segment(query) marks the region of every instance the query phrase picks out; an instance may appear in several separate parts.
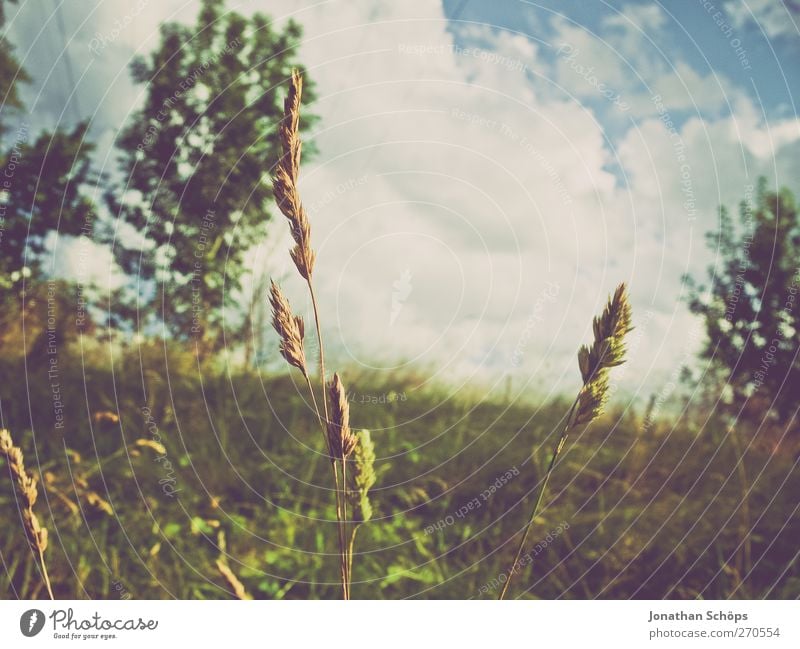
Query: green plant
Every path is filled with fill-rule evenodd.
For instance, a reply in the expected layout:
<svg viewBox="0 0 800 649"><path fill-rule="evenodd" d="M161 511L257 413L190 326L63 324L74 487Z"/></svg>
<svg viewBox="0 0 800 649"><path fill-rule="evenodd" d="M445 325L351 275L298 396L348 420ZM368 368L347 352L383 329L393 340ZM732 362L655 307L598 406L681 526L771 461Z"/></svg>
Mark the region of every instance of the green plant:
<svg viewBox="0 0 800 649"><path fill-rule="evenodd" d="M352 575L353 550L358 529L366 522L372 518L373 511L369 496L369 491L375 483L377 479L374 467L376 457L370 431L365 429L358 432L353 457L353 478L354 488L349 491L347 495L352 507L352 524L348 546L348 573Z"/></svg>

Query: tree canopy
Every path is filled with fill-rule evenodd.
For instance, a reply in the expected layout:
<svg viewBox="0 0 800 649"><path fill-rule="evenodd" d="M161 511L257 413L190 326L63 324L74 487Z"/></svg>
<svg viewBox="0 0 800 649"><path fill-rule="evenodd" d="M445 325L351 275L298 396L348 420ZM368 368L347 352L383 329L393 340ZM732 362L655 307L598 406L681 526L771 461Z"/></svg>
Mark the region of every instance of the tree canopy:
<svg viewBox="0 0 800 649"><path fill-rule="evenodd" d="M0 300L7 309L10 305L9 300L18 300L24 282L35 283L47 272L41 266L50 234L79 235L93 216L93 204L82 188L99 179L92 171L90 160L93 147L86 139L87 124L80 124L70 130L58 129L52 132L43 132L34 138L25 114L25 107L19 92L18 83L30 80L14 56L11 46L3 36L0 40L0 90L3 94L0 128L4 140L0 156L0 267ZM0 2L0 25L4 24L6 2Z"/></svg>
<svg viewBox="0 0 800 649"><path fill-rule="evenodd" d="M134 61L131 68L134 81L146 85L144 104L118 139L125 185L119 199L111 192L108 203L117 218L142 236L138 241L122 234L113 241L115 259L141 288L138 299L152 323L162 323L168 335L179 340L199 340L214 349L221 345L223 318L245 311L236 302L245 269L245 253L265 236L272 196L269 170L280 154L277 132L286 80L297 63L294 49L301 35L300 27L291 21L280 31L262 13L247 18L235 12L225 12L222 0L205 0L194 28L176 23L162 24L160 44L152 54ZM225 332L229 342L240 332Z"/></svg>
<svg viewBox="0 0 800 649"><path fill-rule="evenodd" d="M737 409L748 399L757 399L779 421L786 422L795 414L800 386L800 360L797 356L800 342L800 222L794 196L787 188L777 192L768 191L763 178L756 188L747 187L745 199L739 204L739 218L735 222L723 206L720 210L720 231L707 234L708 245L717 252L716 263L708 268L709 286L698 285L688 277L690 310L704 318L708 338L701 355L709 360L712 373L728 389Z"/></svg>

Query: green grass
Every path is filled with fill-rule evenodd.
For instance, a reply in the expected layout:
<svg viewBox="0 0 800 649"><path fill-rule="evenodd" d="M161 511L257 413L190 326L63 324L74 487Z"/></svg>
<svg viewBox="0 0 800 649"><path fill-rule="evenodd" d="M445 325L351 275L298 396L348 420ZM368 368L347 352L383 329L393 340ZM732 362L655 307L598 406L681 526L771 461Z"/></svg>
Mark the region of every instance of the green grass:
<svg viewBox="0 0 800 649"><path fill-rule="evenodd" d="M232 596L215 566L223 533L231 567L255 598L339 598L340 592L333 497L319 429L297 377L234 373L206 364L200 369L191 354L155 345L116 354L111 372L108 352L96 348L81 357L76 348L59 350L60 381L66 416L63 430L54 430L50 382L40 364L30 360L27 373L21 361L9 360L0 365L2 421L25 451L29 468L42 474L47 487L36 507L50 533L49 570L57 598L224 598ZM554 473L543 508L532 531L530 548L540 545L533 563L516 576L509 595L543 598L797 597L800 575L795 559L800 528L797 510L800 479L792 457L747 450L742 469L736 464L751 435L741 428L735 440L702 409L682 420L663 420L644 427L641 413L617 412L613 409L581 435L571 437ZM371 494L376 516L359 531L353 578L354 598L451 598L496 597L498 590L485 587L509 566L515 552L514 533L522 528L551 453L554 432L568 405L560 401L541 405L480 402L476 391L448 397L444 385L416 389L421 377L345 373L354 428L370 428L376 446L378 481ZM19 525L11 485L2 466L0 485L0 590L5 598L42 596L36 568ZM167 455L135 441L153 439L141 407L147 406ZM480 495L514 466L519 472L484 499ZM121 422L95 421L94 412L118 412ZM180 491L167 497L159 480Z"/></svg>

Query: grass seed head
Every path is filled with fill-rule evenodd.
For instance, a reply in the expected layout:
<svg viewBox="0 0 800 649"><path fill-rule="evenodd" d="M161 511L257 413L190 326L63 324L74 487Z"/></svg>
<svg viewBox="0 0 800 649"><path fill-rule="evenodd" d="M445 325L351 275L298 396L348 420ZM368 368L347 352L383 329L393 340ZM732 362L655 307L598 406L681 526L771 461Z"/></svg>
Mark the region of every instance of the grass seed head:
<svg viewBox="0 0 800 649"><path fill-rule="evenodd" d="M288 301L276 283L272 281L270 287L270 301L273 315L272 324L281 339L279 347L280 352L290 365L299 369L307 377L307 368L303 344L304 336L304 323L301 317L293 315Z"/></svg>
<svg viewBox="0 0 800 649"><path fill-rule="evenodd" d="M300 106L302 94L302 78L297 70L293 71L289 90L284 103L284 116L280 124L279 137L283 153L277 165L273 181L273 191L278 207L288 220L292 237L295 243L290 254L301 276L307 280L311 278L315 261L315 254L310 245L310 226L306 212L301 200L298 185L302 144L299 133Z"/></svg>
<svg viewBox="0 0 800 649"><path fill-rule="evenodd" d="M575 424L588 424L602 413L608 396L608 372L610 368L621 365L625 360L625 336L632 330L631 321L631 308L628 298L626 285L622 282L609 299L601 315L593 319L594 340L591 346L582 346L578 353L578 362L583 382L583 386L579 394L575 417Z"/></svg>
<svg viewBox="0 0 800 649"><path fill-rule="evenodd" d="M338 374L336 372L328 385L331 408L330 417L327 428L329 447L334 459L344 460L351 455L356 445L357 439L351 430L349 424L349 404L344 387Z"/></svg>
<svg viewBox="0 0 800 649"><path fill-rule="evenodd" d="M27 471L24 463L24 459L21 449L15 446L9 432L3 428L0 432L0 455L4 456L11 471L22 505L22 511L23 523L28 540L34 550L43 554L48 545L48 531L42 527L33 509L38 497L38 479Z"/></svg>
<svg viewBox="0 0 800 649"><path fill-rule="evenodd" d="M365 522L371 519L373 512L368 492L375 483L377 478L374 468L375 456L374 446L369 430L361 430L357 435L357 443L355 447L353 456L354 462L354 476L355 490L350 492L350 498L353 508L353 520L359 522Z"/></svg>

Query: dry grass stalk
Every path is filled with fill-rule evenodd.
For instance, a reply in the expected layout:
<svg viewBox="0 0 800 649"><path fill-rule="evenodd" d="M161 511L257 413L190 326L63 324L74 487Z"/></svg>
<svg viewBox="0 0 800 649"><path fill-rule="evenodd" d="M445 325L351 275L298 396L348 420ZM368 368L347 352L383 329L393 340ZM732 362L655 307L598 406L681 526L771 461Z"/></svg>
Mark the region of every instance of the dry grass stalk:
<svg viewBox="0 0 800 649"><path fill-rule="evenodd" d="M316 258L310 242L310 224L298 190L302 144L299 133L300 109L302 94L302 77L298 71L293 71L290 86L284 105L284 116L281 122L279 134L283 154L277 165L273 181L273 190L278 207L287 218L294 244L290 254L299 273L307 284L313 309L316 333L319 345L319 369L323 411L320 412L307 369L303 345L304 328L302 319L292 315L288 304L276 284L272 283L270 299L273 315L273 325L281 338L280 351L289 364L301 370L306 380L325 441L332 467L335 485L337 524L343 597L350 599L350 573L352 546L347 546L347 459L353 452L357 441L349 426L349 406L340 377L336 373L329 385L326 378L323 342L318 305L312 280L314 265ZM329 417L329 394L332 412Z"/></svg>
<svg viewBox="0 0 800 649"><path fill-rule="evenodd" d="M231 588L237 599L242 600L253 600L252 596L247 591L242 583L224 560L220 558L216 560L216 565L220 573Z"/></svg>
<svg viewBox="0 0 800 649"><path fill-rule="evenodd" d="M338 506L341 510L341 529L344 567L344 575L346 583L346 596L349 600L352 562L352 543L345 545L347 534L347 460L356 447L357 439L349 427L349 404L344 387L337 372L328 386L330 401L330 417L327 427L328 445L335 468L337 459L341 464L342 474L341 489L338 485L338 473L334 470L334 475L337 482L337 494ZM355 540L351 533L351 541Z"/></svg>
<svg viewBox="0 0 800 649"><path fill-rule="evenodd" d="M324 347L322 339L318 306L312 282L313 269L316 257L310 242L310 224L300 196L298 185L302 145L299 131L300 109L302 94L302 78L298 70L293 70L289 89L284 104L284 116L281 122L279 134L283 154L278 162L273 180L273 191L278 207L287 218L295 245L290 252L292 258L299 273L307 283L312 303L319 346L320 377L323 397L324 422L328 421L327 397L325 393L326 379L324 360Z"/></svg>
<svg viewBox="0 0 800 649"><path fill-rule="evenodd" d="M22 511L24 529L31 548L38 557L44 582L51 600L54 599L53 593L44 557L48 544L48 534L47 529L42 527L33 509L38 496L37 479L26 470L21 449L15 446L9 432L4 429L0 429L0 455L4 456L10 468L19 497L23 506Z"/></svg>
<svg viewBox="0 0 800 649"><path fill-rule="evenodd" d="M622 282L617 288L600 316L594 318L593 323L594 340L591 346L582 346L579 351L578 358L583 384L567 415L563 429L555 447L543 482L531 515L527 523L515 557L498 598L504 599L513 576L519 567L520 559L529 535L533 522L537 515L548 483L558 457L562 450L571 429L580 425L587 425L602 413L608 397L608 375L610 368L623 364L625 352L625 337L631 330L631 307L628 299L626 285Z"/></svg>
<svg viewBox="0 0 800 649"><path fill-rule="evenodd" d="M217 535L217 541L220 552L220 556L215 563L219 572L231 588L236 598L240 600L253 600L252 596L248 593L245 587L230 567L227 560L227 547L226 536L224 530L220 529Z"/></svg>

